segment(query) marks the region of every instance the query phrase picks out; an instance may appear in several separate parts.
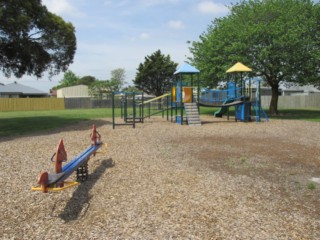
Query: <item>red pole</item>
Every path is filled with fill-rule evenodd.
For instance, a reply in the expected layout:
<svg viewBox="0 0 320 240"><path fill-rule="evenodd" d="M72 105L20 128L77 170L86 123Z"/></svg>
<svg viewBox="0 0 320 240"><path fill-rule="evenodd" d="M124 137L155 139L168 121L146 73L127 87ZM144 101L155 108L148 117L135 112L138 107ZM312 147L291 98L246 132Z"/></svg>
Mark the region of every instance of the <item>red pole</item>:
<svg viewBox="0 0 320 240"><path fill-rule="evenodd" d="M55 173L57 174L62 172L62 162L65 162L67 159L67 153L64 146L63 141L62 139L61 139L58 145L54 159L55 165Z"/></svg>
<svg viewBox="0 0 320 240"><path fill-rule="evenodd" d="M42 190L43 193L47 193L48 191L47 189L48 185L47 187L48 179L48 172L43 172L39 175L38 180L38 184L42 185L41 186Z"/></svg>
<svg viewBox="0 0 320 240"><path fill-rule="evenodd" d="M99 144L100 143L101 135L97 132L96 127L93 123L92 132L90 135L92 141L92 145L94 145L94 146ZM96 152L95 153L94 151L93 156L95 156Z"/></svg>

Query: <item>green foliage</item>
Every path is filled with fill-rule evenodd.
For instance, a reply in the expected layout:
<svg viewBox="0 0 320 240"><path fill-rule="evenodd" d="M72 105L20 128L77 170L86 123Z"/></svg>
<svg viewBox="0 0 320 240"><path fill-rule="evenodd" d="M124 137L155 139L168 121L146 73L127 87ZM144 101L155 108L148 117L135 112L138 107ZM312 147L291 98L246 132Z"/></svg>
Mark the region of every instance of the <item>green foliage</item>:
<svg viewBox="0 0 320 240"><path fill-rule="evenodd" d="M113 87L113 91L117 91L116 92L120 91L120 90L125 83L125 69L121 68L117 68L119 69L112 70L111 73L111 79L110 83Z"/></svg>
<svg viewBox="0 0 320 240"><path fill-rule="evenodd" d="M89 86L97 80L95 77L91 76L85 76L83 77L82 77L78 80L78 84L81 84Z"/></svg>
<svg viewBox="0 0 320 240"><path fill-rule="evenodd" d="M134 86L129 85L129 86L126 87L122 89L122 91L127 92L140 92L140 90Z"/></svg>
<svg viewBox="0 0 320 240"><path fill-rule="evenodd" d="M78 83L80 79L79 77L74 74L76 73L74 73L70 70L66 72L65 71L63 79L60 81L58 82L60 83L59 85L54 87L53 89L58 89L62 88L67 87L78 85Z"/></svg>
<svg viewBox="0 0 320 240"><path fill-rule="evenodd" d="M160 49L149 56L145 57L145 62L139 64L138 71L135 78L134 83L137 88L149 94L154 94L155 96L159 96L169 91L171 84L170 82L178 64L171 61L169 54L166 56L162 54Z"/></svg>
<svg viewBox="0 0 320 240"><path fill-rule="evenodd" d="M273 93L269 109L271 114L277 114L278 91L279 83L286 82L301 84L311 83L320 86L319 76L320 68L319 64L320 56L320 37L319 33L320 27L320 5L308 0L249 0L238 3L232 6L230 14L226 17L215 19L205 32L200 37L200 41L192 43L190 50L193 55L192 62L196 67L202 71L202 75L206 80L206 85L213 85L222 80L226 80L229 76L225 73L228 68L238 61L242 62L247 65L253 68L252 76L261 76L272 87Z"/></svg>
<svg viewBox="0 0 320 240"><path fill-rule="evenodd" d="M0 68L8 78L12 74L17 77L21 77L26 74L41 77L45 71L49 72L50 76L57 74L62 71L66 71L70 63L72 63L76 49L76 43L75 30L72 24L66 22L60 17L49 12L46 7L42 5L40 0L27 0L29 1L13 0L8 1L0 0Z"/></svg>
<svg viewBox="0 0 320 240"><path fill-rule="evenodd" d="M111 73L111 80L107 80L103 81L97 80L90 84L89 89L89 94L94 97L98 99L106 99L112 92L116 92L120 91L120 90L125 83L125 69L121 68L117 68L119 69L112 70Z"/></svg>
<svg viewBox="0 0 320 240"><path fill-rule="evenodd" d="M316 189L316 184L312 182L308 183L307 187L309 190L313 190Z"/></svg>
<svg viewBox="0 0 320 240"><path fill-rule="evenodd" d="M53 87L53 89L58 89L66 87L74 86L82 84L89 86L89 94L93 97L98 99L102 99L107 98L107 96L111 93L115 91L120 91L120 89L123 85L125 83L124 78L125 80L125 70L121 68L110 71L112 72L111 73L111 80L99 80L92 76L87 76L81 77L81 78L77 76L70 70L66 72L65 73L63 79L58 83L61 83L57 86Z"/></svg>
<svg viewBox="0 0 320 240"><path fill-rule="evenodd" d="M89 86L89 95L95 98L100 99L107 98L108 94L112 93L113 89L111 81L108 80L104 81L97 80Z"/></svg>

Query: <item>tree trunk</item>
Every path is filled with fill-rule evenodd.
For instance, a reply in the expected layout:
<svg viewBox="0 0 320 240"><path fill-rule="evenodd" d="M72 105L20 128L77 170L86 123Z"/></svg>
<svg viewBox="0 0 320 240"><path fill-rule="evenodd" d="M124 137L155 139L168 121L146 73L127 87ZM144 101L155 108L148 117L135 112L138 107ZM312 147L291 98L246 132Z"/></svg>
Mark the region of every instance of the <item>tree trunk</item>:
<svg viewBox="0 0 320 240"><path fill-rule="evenodd" d="M272 115L277 115L278 113L278 90L279 86L277 83L276 85L272 85L272 95L269 108L269 114Z"/></svg>

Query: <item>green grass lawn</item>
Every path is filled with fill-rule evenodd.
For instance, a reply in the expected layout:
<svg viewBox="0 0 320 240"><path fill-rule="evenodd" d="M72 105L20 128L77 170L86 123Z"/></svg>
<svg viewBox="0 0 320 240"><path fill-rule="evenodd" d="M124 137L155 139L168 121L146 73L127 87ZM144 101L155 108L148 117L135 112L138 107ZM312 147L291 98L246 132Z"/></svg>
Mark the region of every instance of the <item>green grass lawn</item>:
<svg viewBox="0 0 320 240"><path fill-rule="evenodd" d="M97 108L95 109L86 109L64 110L38 111L26 111L4 112L0 112L0 137L20 135L54 129L65 126L92 119L105 118L112 118L112 109L108 108ZM320 110L308 110L288 109L288 110L279 110L279 116L272 116L271 119L288 119L312 121L320 122ZM201 107L201 114L206 115L211 115L220 108ZM120 109L116 109L116 115L120 117ZM230 115L234 115L234 112L231 108Z"/></svg>
<svg viewBox="0 0 320 240"><path fill-rule="evenodd" d="M279 111L279 115L275 116L269 116L268 114L268 110L264 109L267 114L269 118L274 119L295 120L300 120L311 121L320 122L320 110L318 109L280 109ZM219 108L201 107L200 110L201 110L201 114L208 115L213 115L215 111L219 111ZM230 108L230 115L234 117L234 108Z"/></svg>
<svg viewBox="0 0 320 240"><path fill-rule="evenodd" d="M48 130L77 123L81 121L92 119L112 117L112 113L111 109L102 108L100 109L87 109L65 110L38 111L24 111L4 112L0 112L0 136L22 135L34 132L38 132L44 130Z"/></svg>
<svg viewBox="0 0 320 240"><path fill-rule="evenodd" d="M320 110L318 109L280 109L279 111L279 115L270 117L273 119L277 119L296 120L302 120L309 121L320 122Z"/></svg>

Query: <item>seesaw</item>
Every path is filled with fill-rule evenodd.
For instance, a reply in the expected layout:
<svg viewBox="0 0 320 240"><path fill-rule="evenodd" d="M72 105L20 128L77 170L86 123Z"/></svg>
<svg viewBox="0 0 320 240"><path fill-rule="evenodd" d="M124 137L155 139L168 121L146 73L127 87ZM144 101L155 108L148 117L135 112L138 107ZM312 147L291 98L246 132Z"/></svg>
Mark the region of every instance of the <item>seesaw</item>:
<svg viewBox="0 0 320 240"><path fill-rule="evenodd" d="M60 191L70 187L78 185L80 181L85 181L88 176L88 168L87 163L91 155L95 156L96 152L103 144L101 141L101 135L97 132L95 124L93 125L92 132L90 135L92 141L91 146L81 153L71 161L66 164L62 167L62 162L67 162L67 153L64 146L62 138L59 143L56 151L51 158L51 161L54 162L55 169L54 173L49 173L45 171L40 174L38 178L38 182L39 186L35 187L32 187L32 190L39 190L45 193L49 191ZM77 171L77 181L65 181L75 171Z"/></svg>

